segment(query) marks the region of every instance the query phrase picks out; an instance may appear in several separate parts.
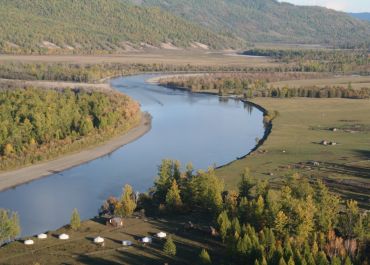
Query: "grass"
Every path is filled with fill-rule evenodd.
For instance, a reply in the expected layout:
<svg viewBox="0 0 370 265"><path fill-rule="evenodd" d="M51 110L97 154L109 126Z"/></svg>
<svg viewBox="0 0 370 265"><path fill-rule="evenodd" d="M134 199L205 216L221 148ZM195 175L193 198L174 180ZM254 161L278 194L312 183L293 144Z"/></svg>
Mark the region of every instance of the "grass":
<svg viewBox="0 0 370 265"><path fill-rule="evenodd" d="M225 51L212 51L190 50L170 51L172 50L147 50L149 51L135 52L128 52L123 54L101 55L84 56L76 55L0 55L0 63L9 62L19 62L28 63L35 62L58 63L67 63L86 64L103 63L146 64L186 65L190 64L200 66L229 66L260 67L269 67L278 66L280 63L274 63L272 59L264 57L254 57L236 56L233 52Z"/></svg>
<svg viewBox="0 0 370 265"><path fill-rule="evenodd" d="M269 110L277 110L280 114L273 122L272 132L265 143L251 155L243 159L234 162L217 170L218 175L223 177L228 189L235 189L244 168L248 167L254 175L259 178L269 179L276 184L280 184L283 177L296 172L308 177L313 176L321 177L330 187L344 198L350 198L358 200L363 207L369 208L370 194L370 122L369 118L370 112L370 100L334 99L317 99L299 98L283 99L259 98L252 101ZM334 141L339 144L335 146L325 146L320 144L321 140ZM314 166L312 161L319 162L319 166ZM334 132L329 128L339 128Z"/></svg>
<svg viewBox="0 0 370 265"><path fill-rule="evenodd" d="M210 235L197 231L184 229L184 221L192 220L194 224L208 225L203 216L187 216L186 218L182 217L171 217L167 219L161 219L129 218L125 219L124 227L116 229L110 226L106 226L103 219L96 219L83 222L79 231L75 232L65 227L58 230L48 233L48 239L44 240L39 240L36 238L32 238L36 244L32 246L25 246L21 240L0 248L0 264L59 264L149 264L158 265L167 262L170 264L194 264L202 248L208 249L212 258L216 261L214 264L220 264L221 258L225 251L220 240L214 238ZM162 240L154 238L153 243L144 246L137 240L145 236L152 236L161 230L172 236L177 248L177 253L176 257L167 257L162 250L165 240ZM98 236L105 238L105 247L93 243L93 239ZM70 240L66 241L61 241L56 237L62 233L66 233L70 235ZM133 246L129 247L122 246L122 240L129 240L133 242Z"/></svg>
<svg viewBox="0 0 370 265"><path fill-rule="evenodd" d="M370 76L334 76L330 78L307 79L305 80L290 80L288 81L272 82L268 84L277 87L285 87L283 86L292 87L308 87L315 86L319 87L332 86L339 86L347 88L350 82L353 89L360 89L364 87L370 87Z"/></svg>

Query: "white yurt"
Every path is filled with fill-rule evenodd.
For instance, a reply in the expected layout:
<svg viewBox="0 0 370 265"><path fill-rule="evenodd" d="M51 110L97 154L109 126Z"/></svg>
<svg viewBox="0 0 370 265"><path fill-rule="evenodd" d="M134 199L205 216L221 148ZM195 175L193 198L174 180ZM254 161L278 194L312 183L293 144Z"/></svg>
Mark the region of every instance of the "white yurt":
<svg viewBox="0 0 370 265"><path fill-rule="evenodd" d="M145 243L151 243L152 242L152 238L148 237L144 237L143 239L142 237L142 242Z"/></svg>
<svg viewBox="0 0 370 265"><path fill-rule="evenodd" d="M125 246L131 246L132 244L132 242L128 240L124 240L123 242L122 240L122 245Z"/></svg>
<svg viewBox="0 0 370 265"><path fill-rule="evenodd" d="M59 239L62 240L68 240L69 239L69 235L65 234L61 234L60 236L59 234Z"/></svg>
<svg viewBox="0 0 370 265"><path fill-rule="evenodd" d="M34 243L34 241L30 239L26 240L24 242L25 245L33 245Z"/></svg>
<svg viewBox="0 0 370 265"><path fill-rule="evenodd" d="M166 238L167 234L164 232L160 232L155 235L159 238Z"/></svg>
<svg viewBox="0 0 370 265"><path fill-rule="evenodd" d="M94 243L99 244L104 242L104 238L103 238L99 236L95 238L94 239Z"/></svg>
<svg viewBox="0 0 370 265"><path fill-rule="evenodd" d="M43 234L40 234L36 237L39 239L46 239L48 237L47 234L41 233Z"/></svg>

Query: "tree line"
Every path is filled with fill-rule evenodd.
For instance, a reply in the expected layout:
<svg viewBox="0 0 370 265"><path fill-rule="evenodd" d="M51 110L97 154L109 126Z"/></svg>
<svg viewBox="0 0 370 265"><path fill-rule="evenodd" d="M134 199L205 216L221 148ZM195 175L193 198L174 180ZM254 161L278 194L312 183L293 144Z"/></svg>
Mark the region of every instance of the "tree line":
<svg viewBox="0 0 370 265"><path fill-rule="evenodd" d="M114 135L127 130L140 120L140 111L139 104L123 94L116 92L92 92L81 90L51 90L30 88L21 89L13 88L0 90L0 169L2 170L51 158L61 154L100 142Z"/></svg>
<svg viewBox="0 0 370 265"><path fill-rule="evenodd" d="M160 80L160 84L164 86L176 88L183 88L195 92L200 92L205 91L216 92L220 95L239 95L245 98L262 97L273 97L280 98L299 97L322 98L345 98L362 99L370 97L370 88L366 87L359 89L354 89L351 83L346 84L348 86L336 85L321 87L306 85L297 87L291 86L273 86L268 83L287 80L295 80L315 78L323 78L328 75L313 73L240 73L238 74L211 74L199 76L188 76L168 78L164 78Z"/></svg>
<svg viewBox="0 0 370 265"><path fill-rule="evenodd" d="M259 56L263 56L270 57L281 63L292 64L304 71L311 72L320 72L343 73L356 71L369 73L370 70L369 65L369 49L335 49L331 50L327 49L255 49L251 49L243 52L244 55Z"/></svg>

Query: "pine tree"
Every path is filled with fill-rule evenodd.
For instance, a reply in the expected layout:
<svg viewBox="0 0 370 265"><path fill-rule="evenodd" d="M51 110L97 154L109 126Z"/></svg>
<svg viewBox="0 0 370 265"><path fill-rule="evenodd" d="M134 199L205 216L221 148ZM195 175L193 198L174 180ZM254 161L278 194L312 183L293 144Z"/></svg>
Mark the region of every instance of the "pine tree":
<svg viewBox="0 0 370 265"><path fill-rule="evenodd" d="M233 218L233 219L231 223L231 230L234 235L236 234L240 235L241 233L241 227L239 221L237 217Z"/></svg>
<svg viewBox="0 0 370 265"><path fill-rule="evenodd" d="M245 168L243 173L241 176L241 181L239 184L239 196L242 197L251 198L251 189L256 185L256 181L251 176L249 168Z"/></svg>
<svg viewBox="0 0 370 265"><path fill-rule="evenodd" d="M180 191L177 184L176 179L174 179L172 183L171 187L166 195L166 208L167 206L169 210L176 211L180 209L182 205L182 199L181 201Z"/></svg>
<svg viewBox="0 0 370 265"><path fill-rule="evenodd" d="M211 264L212 264L210 256L207 251L208 250L203 249L202 250L199 256L199 260L200 264L204 265Z"/></svg>
<svg viewBox="0 0 370 265"><path fill-rule="evenodd" d="M278 265L287 265L283 257L279 260L279 261Z"/></svg>
<svg viewBox="0 0 370 265"><path fill-rule="evenodd" d="M174 242L173 241L171 236L168 236L166 241L163 247L163 252L168 255L171 256L176 256L176 246Z"/></svg>
<svg viewBox="0 0 370 265"><path fill-rule="evenodd" d="M70 225L71 229L75 230L76 231L80 228L81 224L81 222L79 214L77 209L75 208L73 211L70 222Z"/></svg>
<svg viewBox="0 0 370 265"><path fill-rule="evenodd" d="M352 265L352 262L349 256L347 256L345 260L344 265Z"/></svg>
<svg viewBox="0 0 370 265"><path fill-rule="evenodd" d="M218 226L219 228L219 232L222 240L224 243L227 235L227 233L231 226L231 224L229 220L228 215L226 211L222 211L219 215L217 219Z"/></svg>
<svg viewBox="0 0 370 265"><path fill-rule="evenodd" d="M286 265L295 265L295 263L293 257L290 257L288 261L288 264Z"/></svg>
<svg viewBox="0 0 370 265"><path fill-rule="evenodd" d="M341 265L341 259L337 256L333 256L335 257L332 257L330 265ZM349 263L348 265L350 265Z"/></svg>
<svg viewBox="0 0 370 265"><path fill-rule="evenodd" d="M318 252L316 260L316 264L319 265L329 265L329 262L326 255L323 251L319 251L321 252Z"/></svg>
<svg viewBox="0 0 370 265"><path fill-rule="evenodd" d="M124 188L124 191L122 195L121 201L123 205L126 217L127 216L131 216L135 210L136 209L136 205L135 201L133 197L134 196L132 187L131 186L126 184Z"/></svg>
<svg viewBox="0 0 370 265"><path fill-rule="evenodd" d="M279 237L282 238L283 238L286 236L287 232L288 218L284 213L283 211L279 211L276 217L274 224L274 229Z"/></svg>

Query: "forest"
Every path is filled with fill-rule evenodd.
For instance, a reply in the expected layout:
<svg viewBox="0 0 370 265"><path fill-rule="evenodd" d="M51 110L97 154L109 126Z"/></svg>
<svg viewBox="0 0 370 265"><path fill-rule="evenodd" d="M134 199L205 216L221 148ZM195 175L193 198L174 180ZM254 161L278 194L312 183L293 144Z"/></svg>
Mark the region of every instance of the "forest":
<svg viewBox="0 0 370 265"><path fill-rule="evenodd" d="M196 92L213 92L217 91L219 95L237 95L245 98L262 97L287 98L294 97L325 98L345 98L362 99L370 97L370 88L365 86L360 89L354 89L349 82L346 86L340 85L333 85L321 87L307 85L302 87L286 86L280 87L269 84L271 82L290 80L298 80L314 78L323 78L328 75L323 74L305 73L257 73L211 74L196 76L188 76L164 78L159 81L161 85L174 88L181 88Z"/></svg>
<svg viewBox="0 0 370 265"><path fill-rule="evenodd" d="M139 104L123 94L115 92L90 92L82 90L49 90L29 87L30 88L12 88L0 90L0 170L3 170L25 165L52 158L65 153L78 150L105 140L115 135L126 131L139 122L140 118L140 111Z"/></svg>
<svg viewBox="0 0 370 265"><path fill-rule="evenodd" d="M227 264L232 264L309 265L332 265L368 264L369 260L370 234L369 224L370 216L358 207L357 202L353 200L344 201L338 196L330 192L326 186L320 179L310 178L303 178L296 174L287 177L281 187L272 188L267 180L255 179L246 168L243 173L237 190L225 191L223 181L216 176L212 167L205 171L194 172L192 165L188 164L185 171L181 170L181 165L179 161L163 160L158 169L157 179L149 192L140 194L136 205L132 188L126 184L121 198L110 197L100 209L100 214L110 214L123 217L129 216L136 210L144 209L146 214L164 216L173 214L183 216L196 212L205 213L216 228L217 232L213 232L221 241L226 251L223 262ZM211 264L209 256L209 261L201 264Z"/></svg>
<svg viewBox="0 0 370 265"><path fill-rule="evenodd" d="M126 1L116 0L75 1L71 0L33 0L32 2L20 0L0 0L0 52L12 54L93 54L119 52L128 49L140 49L143 45L160 47L162 43L171 43L176 46L183 47L189 47L195 42L199 42L214 48L241 47L242 41L230 36L217 34L157 8L150 8L134 6Z"/></svg>
<svg viewBox="0 0 370 265"><path fill-rule="evenodd" d="M129 1L142 6L159 7L170 12L183 17L190 21L193 21L216 32L226 32L242 38L249 42L300 43L308 43L341 46L356 46L370 41L370 24L365 21L361 21L353 18L347 14L324 8L304 6L296 6L288 3L271 0L190 0L186 1L178 0L171 0L170 2L165 0L131 0Z"/></svg>

